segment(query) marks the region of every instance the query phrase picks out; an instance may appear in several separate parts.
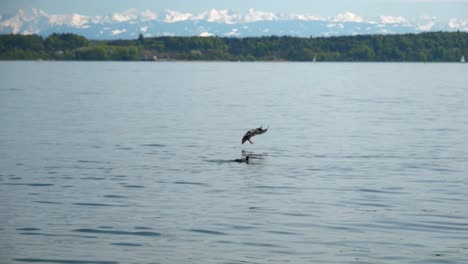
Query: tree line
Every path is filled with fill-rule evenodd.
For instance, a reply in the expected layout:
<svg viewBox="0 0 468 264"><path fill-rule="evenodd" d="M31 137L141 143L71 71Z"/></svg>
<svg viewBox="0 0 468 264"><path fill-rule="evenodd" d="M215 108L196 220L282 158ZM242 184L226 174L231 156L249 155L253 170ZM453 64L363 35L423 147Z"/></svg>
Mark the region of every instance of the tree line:
<svg viewBox="0 0 468 264"><path fill-rule="evenodd" d="M145 38L140 34L137 39L129 40L89 40L82 36L69 33L55 33L45 38L37 35L0 35L0 60L120 60L125 61L148 60L212 60L235 61L311 61L315 59L319 61L364 61L387 62L451 62L458 61L461 56L468 56L468 33L462 32L429 32L427 33L391 35L366 35L331 37L314 37L306 38L286 36L251 37L241 38L215 37L157 37Z"/></svg>

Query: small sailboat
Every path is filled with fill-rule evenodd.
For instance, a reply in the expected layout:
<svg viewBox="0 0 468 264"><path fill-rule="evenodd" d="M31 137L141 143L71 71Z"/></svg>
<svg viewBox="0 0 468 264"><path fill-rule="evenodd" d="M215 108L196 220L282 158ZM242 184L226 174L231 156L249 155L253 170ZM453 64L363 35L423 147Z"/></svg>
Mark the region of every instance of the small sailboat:
<svg viewBox="0 0 468 264"><path fill-rule="evenodd" d="M318 62L316 60L316 56L314 56L312 62L315 62L313 63Z"/></svg>
<svg viewBox="0 0 468 264"><path fill-rule="evenodd" d="M460 63L465 63L465 59L464 56L461 56L460 61Z"/></svg>

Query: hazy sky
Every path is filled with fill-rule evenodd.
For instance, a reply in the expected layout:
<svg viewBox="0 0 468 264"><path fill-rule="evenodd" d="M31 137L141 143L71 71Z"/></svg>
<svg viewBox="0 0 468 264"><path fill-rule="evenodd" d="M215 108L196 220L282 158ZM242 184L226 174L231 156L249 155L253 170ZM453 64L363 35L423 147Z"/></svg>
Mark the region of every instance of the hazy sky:
<svg viewBox="0 0 468 264"><path fill-rule="evenodd" d="M20 8L26 9L34 7L42 9L48 13L78 13L86 15L103 15L115 12L121 12L131 8L143 10L161 11L168 9L183 12L190 12L194 13L212 9L226 9L234 11L245 11L251 8L261 11L268 11L276 13L297 13L324 16L332 16L347 11L355 13L361 16L370 17L383 15L402 16L409 19L424 16L434 16L440 19L459 18L468 19L468 0L325 0L321 1L305 0L0 0L0 14L14 14Z"/></svg>

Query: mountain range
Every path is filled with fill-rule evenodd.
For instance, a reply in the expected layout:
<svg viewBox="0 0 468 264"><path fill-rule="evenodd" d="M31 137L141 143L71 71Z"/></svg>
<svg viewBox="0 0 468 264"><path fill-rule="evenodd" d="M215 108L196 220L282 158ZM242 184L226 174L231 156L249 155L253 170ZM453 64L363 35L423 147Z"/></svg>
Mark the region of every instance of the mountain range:
<svg viewBox="0 0 468 264"><path fill-rule="evenodd" d="M15 14L0 14L0 34L37 34L43 36L47 36L53 33L59 33L68 32L82 35L89 39L133 39L138 37L141 32L145 37L160 36L209 36L232 37L284 36L284 35L301 37L320 36L333 36L367 34L382 34L415 33L429 31L468 31L468 19L462 19L454 18L444 22L434 17L420 17L416 19L409 19L399 16L383 16L365 18L348 11L332 17L324 17L305 14L282 14L260 11L251 9L243 13L226 10L218 10L214 9L196 14L166 10L158 13L150 10L142 10L133 9L101 16L91 16L74 13L70 14L49 14L42 10L33 8L28 10L21 9Z"/></svg>

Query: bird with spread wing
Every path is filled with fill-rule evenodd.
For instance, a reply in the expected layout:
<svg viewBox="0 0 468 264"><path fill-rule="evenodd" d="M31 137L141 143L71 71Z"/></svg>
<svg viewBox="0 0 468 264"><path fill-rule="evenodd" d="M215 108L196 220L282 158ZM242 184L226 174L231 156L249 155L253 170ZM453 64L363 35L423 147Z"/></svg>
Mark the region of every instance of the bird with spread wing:
<svg viewBox="0 0 468 264"><path fill-rule="evenodd" d="M243 137L242 140L242 144L243 144L247 141L248 141L252 144L254 143L251 140L252 137L258 135L262 134L268 131L268 128L263 129L261 125L259 128L252 129L248 131L247 132Z"/></svg>

